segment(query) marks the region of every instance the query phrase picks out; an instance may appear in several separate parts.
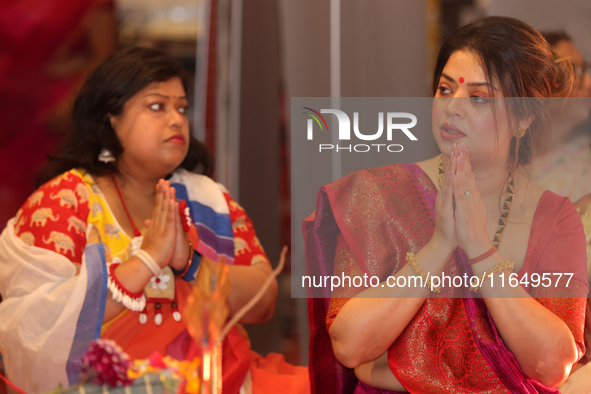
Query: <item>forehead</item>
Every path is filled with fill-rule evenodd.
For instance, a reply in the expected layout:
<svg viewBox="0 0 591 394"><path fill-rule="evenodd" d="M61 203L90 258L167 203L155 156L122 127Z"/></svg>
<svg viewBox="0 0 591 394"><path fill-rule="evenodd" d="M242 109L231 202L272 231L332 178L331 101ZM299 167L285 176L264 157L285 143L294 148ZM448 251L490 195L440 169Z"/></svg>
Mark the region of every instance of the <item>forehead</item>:
<svg viewBox="0 0 591 394"><path fill-rule="evenodd" d="M443 69L443 73L457 81L462 78L469 83L482 83L486 82L486 75L479 59L471 52L463 50L453 52Z"/></svg>
<svg viewBox="0 0 591 394"><path fill-rule="evenodd" d="M165 94L167 93L172 94L178 97L185 95L185 91L180 78L178 77L174 77L167 81L156 81L151 83L141 90L139 91L137 95L144 95L152 93L158 93Z"/></svg>

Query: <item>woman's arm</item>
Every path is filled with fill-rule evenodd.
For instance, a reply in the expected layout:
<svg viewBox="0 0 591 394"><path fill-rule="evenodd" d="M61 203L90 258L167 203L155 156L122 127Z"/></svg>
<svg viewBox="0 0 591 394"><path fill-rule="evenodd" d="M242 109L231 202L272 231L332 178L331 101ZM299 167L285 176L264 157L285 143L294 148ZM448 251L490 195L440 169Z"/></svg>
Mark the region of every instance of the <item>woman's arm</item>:
<svg viewBox="0 0 591 394"><path fill-rule="evenodd" d="M529 377L539 381L549 387L554 387L566 379L573 364L580 358L573 334L582 335L585 299L564 299L554 304L562 304L562 311L558 308L551 311L534 299L520 286L500 286L500 278L497 274L494 288L490 279L484 282L481 292L489 312L504 342L515 356L524 373ZM492 244L486 232L486 212L480 198L466 154L459 161L458 175L453 182L456 207L456 220L458 243L470 259L490 249ZM585 263L584 239L580 222L573 207L570 213L560 221L555 229L547 229L553 232L552 238L544 248L541 263L535 268L540 272L560 272L565 262L578 261ZM472 266L473 275L481 275L504 261L503 257L497 252L486 259ZM569 327L565 322L566 317L565 310L581 316L580 327ZM586 291L577 296L577 291L567 290L562 296L585 297ZM468 198L462 190L472 190ZM504 271L506 277L512 272Z"/></svg>
<svg viewBox="0 0 591 394"><path fill-rule="evenodd" d="M228 193L223 193L229 208L235 245L235 263L229 266L229 279L231 286L227 301L230 308L231 317L256 295L272 272L271 265L256 235L253 223L244 210ZM246 314L239 322L246 324L255 324L265 322L271 318L275 309L275 303L278 291L277 283L274 279L261 298Z"/></svg>
<svg viewBox="0 0 591 394"><path fill-rule="evenodd" d="M338 361L347 367L354 368L363 363L375 360L387 350L405 328L417 312L430 292L429 288L412 287L398 288L383 283L374 288L365 290L346 302L330 326L329 333L335 355ZM457 165L456 156L453 151L442 184L443 193L438 193L435 205L436 216L434 233L431 239L416 255L417 264L431 276L440 275L457 245L454 219L452 175ZM417 273L407 264L396 273L395 277L416 277Z"/></svg>
<svg viewBox="0 0 591 394"><path fill-rule="evenodd" d="M553 282L549 291L557 290L562 292L561 297L565 297L569 295L574 298L545 298L535 299L520 285L515 287L507 285L500 287L501 279L497 273L493 288L489 279L484 283L481 292L489 312L504 342L515 356L524 373L529 377L539 381L549 387L555 387L566 379L572 367L581 356L584 348L583 341L583 333L586 299L582 297L586 294L584 282L580 282L576 277L572 279L569 288L563 287L567 277L563 277L556 290ZM584 249L571 241L577 238L577 228L571 226L571 230L562 227L559 238L547 245L543 259L552 264L561 264L562 259L577 259L577 254L584 257ZM499 252L487 259L472 266L474 275L481 275L492 267L504 261ZM552 267L541 263L538 270L542 273L552 273ZM507 271L505 275L506 280L511 272ZM532 288L534 295L537 288Z"/></svg>
<svg viewBox="0 0 591 394"><path fill-rule="evenodd" d="M564 381L568 376L572 367L577 361L579 356L573 335L568 326L559 317L532 298L526 298L527 294L517 294L524 289L519 287L506 289L516 294L505 294L509 297L514 296L524 298L497 298L500 294L496 294L491 299L483 289L485 302L493 320L504 342L515 356L524 373L529 377L538 381L549 387L555 387ZM584 307L584 302L579 304L577 299L562 299L565 303L574 302L570 309L577 309L577 305Z"/></svg>
<svg viewBox="0 0 591 394"><path fill-rule="evenodd" d="M132 292L138 293L142 292L144 288L150 280L153 275L151 271L142 263L140 259L136 257L132 257L115 268L114 272L117 279L126 289ZM114 300L110 291L108 292L105 303L105 310L103 318L103 324L110 321L127 308L121 303Z"/></svg>
<svg viewBox="0 0 591 394"><path fill-rule="evenodd" d="M398 337L416 314L430 292L430 288L412 287L398 288L380 284L376 287L365 290L346 302L330 326L329 333L335 356L340 363L349 368L354 368L362 364L376 359L384 353ZM453 251L447 244L434 236L416 255L416 260L423 270L433 275L439 275L443 270ZM406 264L394 277L409 277L418 275Z"/></svg>

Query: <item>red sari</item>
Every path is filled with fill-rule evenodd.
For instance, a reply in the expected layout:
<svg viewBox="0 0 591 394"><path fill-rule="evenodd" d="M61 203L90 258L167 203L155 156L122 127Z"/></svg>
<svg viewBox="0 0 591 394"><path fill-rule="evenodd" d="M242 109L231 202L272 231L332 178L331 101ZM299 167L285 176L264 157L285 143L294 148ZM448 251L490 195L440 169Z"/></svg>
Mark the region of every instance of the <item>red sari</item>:
<svg viewBox="0 0 591 394"><path fill-rule="evenodd" d="M317 202L316 212L304 222L308 275L376 275L382 280L404 267L406 252L418 252L430 239L435 227L434 206L437 190L427 175L415 164L382 167L359 171L321 189ZM406 328L388 350L388 360L392 372L407 390L413 393L480 392L550 393L557 391L527 377L520 368L514 356L504 344L482 299L470 297L468 288L448 289L442 291L443 298L428 298ZM525 274L548 272L574 272L570 285L556 288L524 288L539 302L560 317L570 329L576 342L580 358L584 352L583 329L587 289L584 238L580 221L571 202L548 191L541 198L534 217L524 267L517 273L520 280ZM334 291L318 288L310 290L310 297L309 316L311 329L310 370L312 385L317 393L357 392L387 392L361 388L352 370L345 368L336 361L331 348L328 329L343 305L364 287ZM457 249L444 270L448 276L472 274L464 253Z"/></svg>

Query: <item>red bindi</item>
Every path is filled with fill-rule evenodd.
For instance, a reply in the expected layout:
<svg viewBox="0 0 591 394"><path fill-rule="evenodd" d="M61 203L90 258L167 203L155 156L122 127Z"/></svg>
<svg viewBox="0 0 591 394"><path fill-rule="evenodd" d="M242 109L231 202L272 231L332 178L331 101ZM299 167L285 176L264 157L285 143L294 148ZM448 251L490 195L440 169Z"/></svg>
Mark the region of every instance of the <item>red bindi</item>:
<svg viewBox="0 0 591 394"><path fill-rule="evenodd" d="M464 83L464 78L462 77L460 77L459 80L460 83Z"/></svg>

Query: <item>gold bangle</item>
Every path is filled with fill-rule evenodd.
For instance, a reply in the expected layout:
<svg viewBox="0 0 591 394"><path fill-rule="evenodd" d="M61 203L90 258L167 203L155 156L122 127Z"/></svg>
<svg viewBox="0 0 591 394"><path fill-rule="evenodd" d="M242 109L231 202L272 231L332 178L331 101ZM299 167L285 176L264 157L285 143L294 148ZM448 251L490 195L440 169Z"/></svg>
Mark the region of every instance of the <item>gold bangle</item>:
<svg viewBox="0 0 591 394"><path fill-rule="evenodd" d="M505 261L500 263L499 263L480 276L478 276L479 280L478 281L477 286L471 286L470 290L476 293L480 293L480 288L486 279L492 274L498 273L502 271L509 270L513 271L514 267L514 263L510 261Z"/></svg>
<svg viewBox="0 0 591 394"><path fill-rule="evenodd" d="M417 274L421 276L423 280L429 287L435 293L441 293L441 286L433 287L432 284L432 278L429 278L429 275L424 272L416 260L415 253L409 252L406 255L406 260L409 265Z"/></svg>

